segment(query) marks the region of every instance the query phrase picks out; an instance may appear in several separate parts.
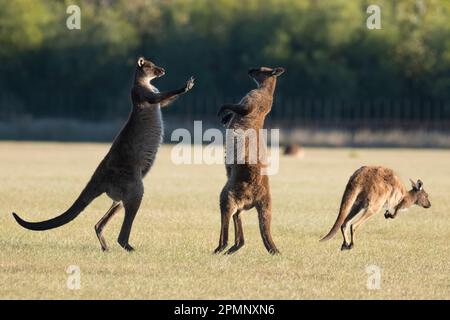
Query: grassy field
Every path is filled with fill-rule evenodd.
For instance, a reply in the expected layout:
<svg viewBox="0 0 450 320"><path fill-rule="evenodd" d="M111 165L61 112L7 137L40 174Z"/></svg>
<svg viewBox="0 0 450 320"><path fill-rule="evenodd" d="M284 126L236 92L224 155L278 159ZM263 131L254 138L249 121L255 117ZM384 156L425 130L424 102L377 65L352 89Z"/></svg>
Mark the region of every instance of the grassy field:
<svg viewBox="0 0 450 320"><path fill-rule="evenodd" d="M217 245L219 233L218 195L225 181L224 167L220 165L173 165L170 159L170 146L163 147L151 172L145 180L146 191L140 211L136 218L130 242L137 250L130 254L121 249L116 242L123 215L115 217L104 233L112 250L106 254L101 251L93 226L111 205L106 195L98 198L73 222L59 229L38 233L25 230L17 225L10 214L13 210L29 221L50 218L66 209L78 195L109 146L102 144L13 143L2 142L0 148L0 298L38 298L89 299L93 298L168 299L314 299L318 298L369 299L450 298L450 151L428 150L307 149L304 160L281 157L279 174L271 177L273 200L273 237L283 255L274 257L267 254L260 238L255 210L243 215L246 246L234 256L215 256L210 253ZM386 165L396 170L406 183L409 177L423 180L433 205L430 210L415 208L392 220L385 220L382 214L378 214L363 227L353 251L340 252L341 235L326 243L318 243L319 238L327 232L335 220L342 193L349 177L359 166L368 164ZM75 291L67 288L67 267L75 264L81 269L81 288ZM381 289L368 290L366 268L373 264L381 269Z"/></svg>

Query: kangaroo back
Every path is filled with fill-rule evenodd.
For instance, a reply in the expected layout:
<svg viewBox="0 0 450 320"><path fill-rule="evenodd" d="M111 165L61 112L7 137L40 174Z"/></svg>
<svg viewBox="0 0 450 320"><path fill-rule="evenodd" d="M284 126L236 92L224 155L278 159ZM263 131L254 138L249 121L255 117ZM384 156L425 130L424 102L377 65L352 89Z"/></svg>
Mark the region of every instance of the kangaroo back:
<svg viewBox="0 0 450 320"><path fill-rule="evenodd" d="M28 222L22 219L14 212L13 215L17 222L23 227L30 230L39 231L47 230L59 227L71 221L77 217L85 208L88 205L97 197L103 193L94 181L91 179L79 196L68 210L56 217L45 221L39 222Z"/></svg>
<svg viewBox="0 0 450 320"><path fill-rule="evenodd" d="M339 214L333 226L327 235L323 237L320 241L325 241L331 239L336 233L342 225L347 217L360 192L359 188L355 188L350 181L348 183L342 199Z"/></svg>

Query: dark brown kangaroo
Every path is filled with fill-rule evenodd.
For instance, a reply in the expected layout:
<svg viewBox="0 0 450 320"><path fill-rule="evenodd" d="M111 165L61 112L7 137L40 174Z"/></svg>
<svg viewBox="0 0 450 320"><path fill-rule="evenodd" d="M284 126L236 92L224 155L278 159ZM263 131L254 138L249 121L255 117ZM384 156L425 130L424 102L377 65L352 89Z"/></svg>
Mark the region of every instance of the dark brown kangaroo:
<svg viewBox="0 0 450 320"><path fill-rule="evenodd" d="M260 230L264 245L270 254L276 254L280 253L272 239L270 228L271 218L271 199L268 175L262 173L264 163L258 155L265 154L265 142L260 144L259 132L263 128L265 117L271 110L277 77L284 72L283 68L263 68L249 70L249 76L254 79L259 87L251 91L237 104L226 104L221 107L218 114L222 122L227 127L227 154L231 143L233 149L237 149L234 142L228 140L229 131L239 132L244 135L242 162L238 161L237 152L233 152L232 161L227 157L226 171L228 179L220 195L221 227L219 244L213 253L220 253L227 247L230 218L234 217L235 243L225 254L231 254L240 249L244 244L244 237L241 218L241 212L256 207L258 214ZM258 160L251 161L250 146L256 148ZM246 139L247 133L252 131L255 133L256 140L252 142Z"/></svg>
<svg viewBox="0 0 450 320"><path fill-rule="evenodd" d="M144 191L143 179L153 164L160 144L162 141L163 125L160 107L166 106L175 100L180 95L190 90L194 84L193 77L180 89L160 93L151 83L152 79L161 77L165 74L165 70L142 57L137 60L134 82L131 92L133 107L128 120L114 141L109 151L97 168L87 185L73 205L64 213L50 220L39 222L26 222L13 212L13 216L20 225L27 229L40 231L59 227L69 222L75 218L97 197L105 192L113 201L112 206L96 225L95 230L101 245L102 250L107 251L108 247L102 233L104 227L121 207L125 207L125 215L118 239L119 244L127 251L133 250L129 243L129 238L134 218L140 206Z"/></svg>

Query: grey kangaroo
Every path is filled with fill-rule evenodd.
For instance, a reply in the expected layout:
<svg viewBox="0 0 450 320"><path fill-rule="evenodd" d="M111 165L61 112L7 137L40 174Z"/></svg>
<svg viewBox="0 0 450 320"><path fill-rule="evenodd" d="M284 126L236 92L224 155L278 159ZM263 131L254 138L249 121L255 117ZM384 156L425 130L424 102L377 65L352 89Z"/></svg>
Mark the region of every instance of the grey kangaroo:
<svg viewBox="0 0 450 320"><path fill-rule="evenodd" d="M141 203L144 191L143 179L153 165L159 146L162 141L163 125L160 107L167 106L181 95L192 89L194 82L194 78L190 78L182 88L166 92L159 92L157 88L152 85L151 81L164 75L166 70L140 56L137 62L133 86L131 90L131 96L133 107L128 120L114 141L109 151L97 168L86 186L74 203L67 211L56 217L42 222L27 222L20 218L17 214L13 213L14 218L22 227L32 230L41 231L59 227L73 220L97 197L105 192L113 201L112 206L94 227L103 251L109 250L107 244L102 234L103 229L115 214L123 207L126 211L118 239L118 243L127 251L132 251L133 247L129 243L129 238L133 222Z"/></svg>
<svg viewBox="0 0 450 320"><path fill-rule="evenodd" d="M266 165L259 160L254 164L249 161L249 141L245 146L245 163L238 164L236 160L231 164L226 164L227 181L220 195L221 225L219 244L213 253L220 253L227 247L230 218L234 217L235 243L226 253L231 254L240 249L244 244L244 237L241 218L241 212L256 207L258 214L260 231L264 245L268 252L274 255L280 253L271 236L270 226L272 214L270 189L268 175L262 174L262 168ZM259 143L259 131L263 128L265 117L271 110L277 79L285 70L281 68L273 68L262 67L257 69L250 69L248 74L257 84L258 88L250 91L238 104L226 104L221 107L218 114L223 124L230 130L254 131L258 140L255 144L259 155L265 153L264 144Z"/></svg>

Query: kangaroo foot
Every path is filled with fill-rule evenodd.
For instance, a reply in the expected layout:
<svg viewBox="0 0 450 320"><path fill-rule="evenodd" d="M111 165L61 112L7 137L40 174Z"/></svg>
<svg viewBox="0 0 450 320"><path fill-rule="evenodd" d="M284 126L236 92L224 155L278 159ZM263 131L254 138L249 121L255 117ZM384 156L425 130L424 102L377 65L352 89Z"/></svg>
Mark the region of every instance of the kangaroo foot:
<svg viewBox="0 0 450 320"><path fill-rule="evenodd" d="M272 248L274 249L270 249L269 252L268 250L269 254L274 255L281 255L281 252L276 248Z"/></svg>
<svg viewBox="0 0 450 320"><path fill-rule="evenodd" d="M214 250L213 254L217 254L222 252L227 246L227 244L223 244L225 245L220 245Z"/></svg>
<svg viewBox="0 0 450 320"><path fill-rule="evenodd" d="M135 251L135 250L131 245L127 244L123 247L126 251L130 252Z"/></svg>
<svg viewBox="0 0 450 320"><path fill-rule="evenodd" d="M120 243L119 241L119 245L124 249L129 252L131 252L135 250L129 243Z"/></svg>
<svg viewBox="0 0 450 320"><path fill-rule="evenodd" d="M100 243L102 251L104 252L108 251L108 247L105 240L102 235L100 229L99 231L96 227L95 232L96 230L96 234Z"/></svg>
<svg viewBox="0 0 450 320"><path fill-rule="evenodd" d="M352 249L353 248L353 244L352 243L348 244L345 242L344 242L341 247L341 251L348 250Z"/></svg>
<svg viewBox="0 0 450 320"><path fill-rule="evenodd" d="M229 255L233 254L238 251L238 250L244 246L244 244L236 244L234 245L230 248L230 249L225 252L225 255Z"/></svg>

